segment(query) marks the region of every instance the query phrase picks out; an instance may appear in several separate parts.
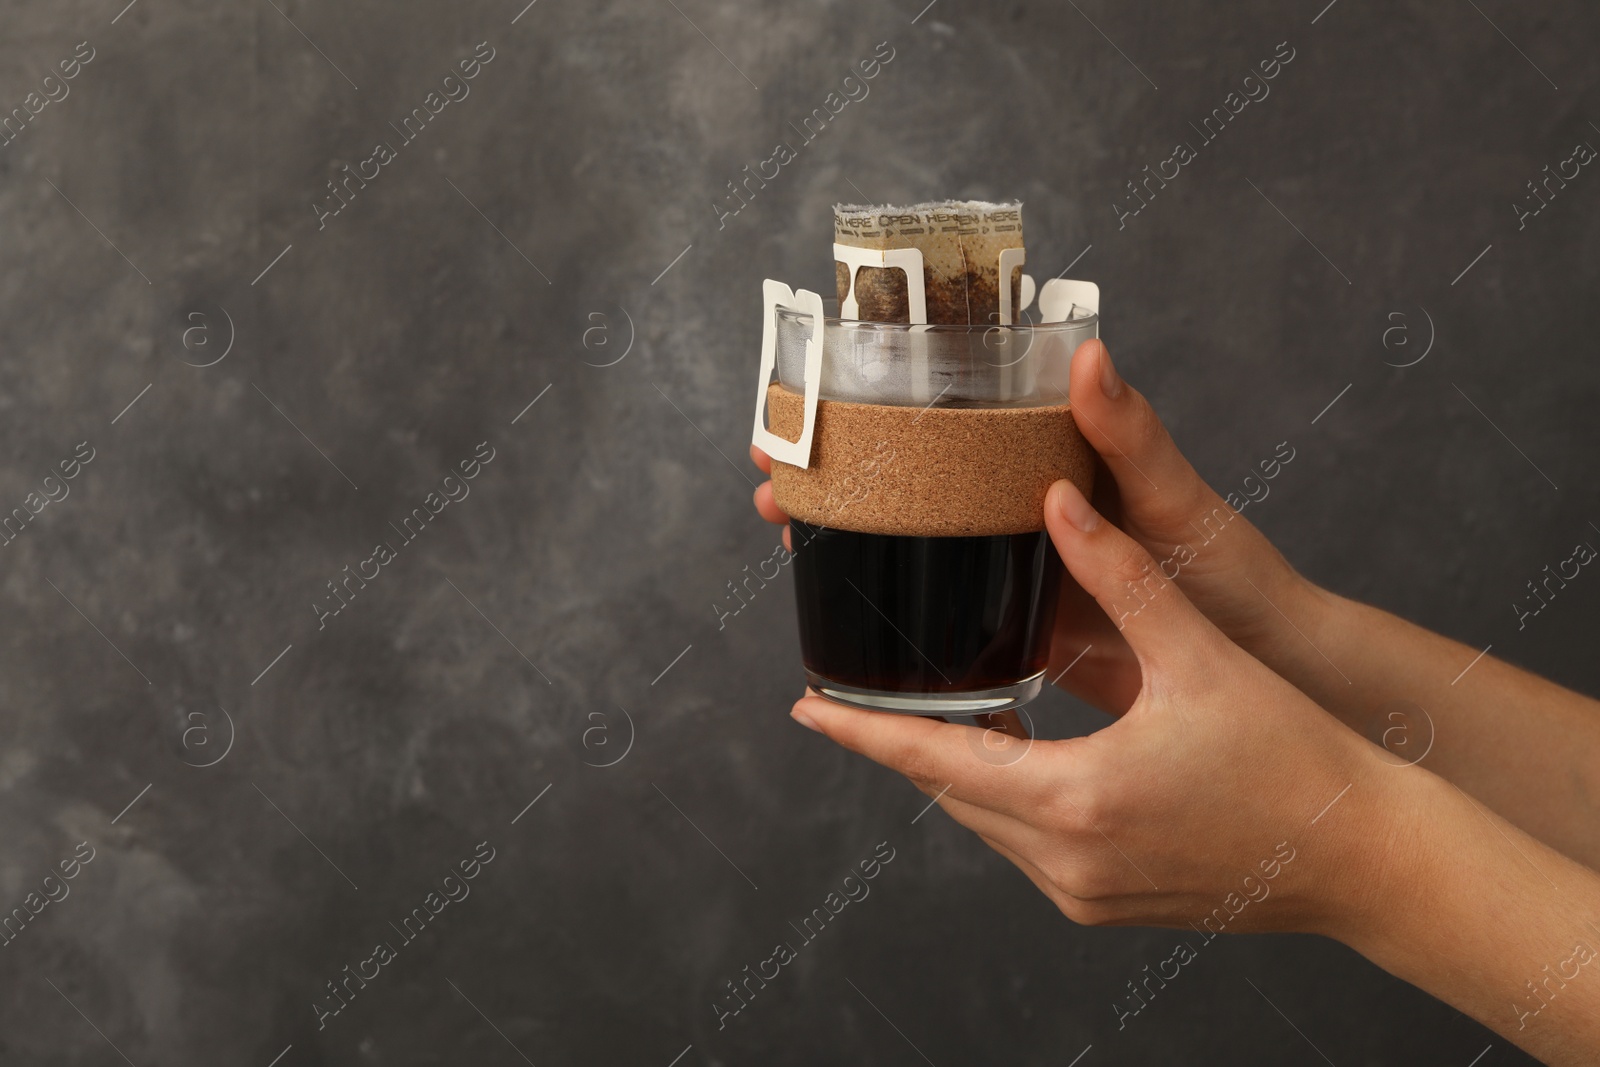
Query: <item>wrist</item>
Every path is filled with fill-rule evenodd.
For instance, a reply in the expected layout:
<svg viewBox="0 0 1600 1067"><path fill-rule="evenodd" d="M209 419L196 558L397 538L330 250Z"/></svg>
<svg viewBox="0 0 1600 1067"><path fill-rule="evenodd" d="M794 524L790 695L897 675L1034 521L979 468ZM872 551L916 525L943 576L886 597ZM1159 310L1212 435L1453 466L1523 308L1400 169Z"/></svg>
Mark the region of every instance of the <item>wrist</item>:
<svg viewBox="0 0 1600 1067"><path fill-rule="evenodd" d="M1386 762L1369 748L1344 800L1346 811L1329 811L1309 832L1324 830L1330 838L1325 853L1329 865L1322 895L1323 909L1315 932L1338 941L1386 967L1416 945L1415 924L1437 921L1436 909L1444 896L1436 855L1440 829L1428 821L1439 817L1441 798L1435 792L1446 784L1425 770Z"/></svg>
<svg viewBox="0 0 1600 1067"><path fill-rule="evenodd" d="M1340 941L1381 968L1456 1007L1549 1063L1590 1064L1600 1043L1600 986L1576 980L1578 962L1593 958L1594 933L1600 932L1600 876L1524 835L1446 781L1418 767L1384 765L1380 763L1367 778L1389 773L1364 792L1365 802L1346 812L1348 849L1331 857L1349 870L1334 870L1320 898L1333 903L1317 931ZM1359 777L1350 796L1363 787Z"/></svg>
<svg viewBox="0 0 1600 1067"><path fill-rule="evenodd" d="M1362 605L1326 590L1302 576L1279 556L1272 567L1262 567L1250 580L1256 588L1245 593L1256 599L1258 620L1250 641L1235 640L1265 665L1300 690L1347 727L1373 741L1367 720L1372 709L1356 698L1363 686L1355 683L1364 654L1359 642Z"/></svg>
<svg viewBox="0 0 1600 1067"><path fill-rule="evenodd" d="M1343 683L1322 652L1340 627L1339 619L1351 603L1306 579L1275 551L1269 561L1258 567L1247 577L1254 589L1245 593L1256 601L1255 623L1245 640L1235 640L1280 675L1293 681L1326 673Z"/></svg>

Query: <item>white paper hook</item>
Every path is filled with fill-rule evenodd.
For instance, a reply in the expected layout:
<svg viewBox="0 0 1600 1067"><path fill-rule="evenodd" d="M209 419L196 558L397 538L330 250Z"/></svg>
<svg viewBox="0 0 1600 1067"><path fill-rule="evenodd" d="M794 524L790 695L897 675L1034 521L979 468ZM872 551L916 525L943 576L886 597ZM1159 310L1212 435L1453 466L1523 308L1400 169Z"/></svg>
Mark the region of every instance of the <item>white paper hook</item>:
<svg viewBox="0 0 1600 1067"><path fill-rule="evenodd" d="M1075 305L1099 315L1100 291L1097 283L1057 278L1046 282L1039 293L1039 310L1042 322L1060 322L1067 321Z"/></svg>
<svg viewBox="0 0 1600 1067"><path fill-rule="evenodd" d="M803 469L809 466L818 400L824 342L824 310L820 295L803 289L795 293L787 284L767 278L763 284L763 321L761 365L756 396L752 442L774 459ZM810 316L812 336L807 340L804 370L804 400L802 429L798 441L789 441L779 437L766 428L766 399L768 386L776 363L776 309L786 307Z"/></svg>
<svg viewBox="0 0 1600 1067"><path fill-rule="evenodd" d="M848 289L840 307L840 319L855 319L859 317L859 308L855 290L856 274L861 267L899 268L906 275L910 325L927 324L926 298L923 255L917 248L884 249L871 249L835 243L833 247L835 260L846 264L849 271Z"/></svg>
<svg viewBox="0 0 1600 1067"><path fill-rule="evenodd" d="M1013 270L1021 267L1025 262L1025 249L1020 247L1001 249L998 255L997 291L998 295L998 325L1008 326L1013 324L1011 309L1010 290L1010 280ZM1029 290L1032 280L1025 275L1022 286L1022 297L1018 311L1026 307L1033 295Z"/></svg>

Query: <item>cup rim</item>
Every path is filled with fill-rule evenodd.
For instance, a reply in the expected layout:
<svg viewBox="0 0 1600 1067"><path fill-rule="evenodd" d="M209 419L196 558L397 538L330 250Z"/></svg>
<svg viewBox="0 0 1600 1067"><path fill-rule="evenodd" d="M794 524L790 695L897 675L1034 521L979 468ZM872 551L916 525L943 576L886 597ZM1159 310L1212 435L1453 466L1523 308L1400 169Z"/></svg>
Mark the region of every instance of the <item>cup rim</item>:
<svg viewBox="0 0 1600 1067"><path fill-rule="evenodd" d="M839 304L837 298L823 299L825 328L862 328L887 332L900 332L983 333L998 331L1037 333L1073 332L1098 323L1098 314L1075 304L1072 310L1082 314L1057 322L1025 322L1006 325L996 323L976 324L912 324L841 318L837 316ZM787 321L798 322L812 317L805 311L791 305L779 305L776 309L778 317Z"/></svg>

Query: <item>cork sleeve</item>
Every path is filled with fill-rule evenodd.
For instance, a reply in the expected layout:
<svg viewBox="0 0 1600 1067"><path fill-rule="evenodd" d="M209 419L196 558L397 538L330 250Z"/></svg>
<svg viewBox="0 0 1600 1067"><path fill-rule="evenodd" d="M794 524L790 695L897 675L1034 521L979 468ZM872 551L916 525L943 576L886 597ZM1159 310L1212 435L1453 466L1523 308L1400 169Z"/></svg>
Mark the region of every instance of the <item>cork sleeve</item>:
<svg viewBox="0 0 1600 1067"><path fill-rule="evenodd" d="M1044 529L1043 500L1051 483L1068 477L1087 495L1092 490L1093 456L1066 404L1031 408L923 408L818 400L810 467L803 469L775 460L771 469L775 502L789 515L809 523L857 532L913 536L980 536L1021 533ZM803 397L773 382L767 392L769 427L779 437L798 440L803 418Z"/></svg>

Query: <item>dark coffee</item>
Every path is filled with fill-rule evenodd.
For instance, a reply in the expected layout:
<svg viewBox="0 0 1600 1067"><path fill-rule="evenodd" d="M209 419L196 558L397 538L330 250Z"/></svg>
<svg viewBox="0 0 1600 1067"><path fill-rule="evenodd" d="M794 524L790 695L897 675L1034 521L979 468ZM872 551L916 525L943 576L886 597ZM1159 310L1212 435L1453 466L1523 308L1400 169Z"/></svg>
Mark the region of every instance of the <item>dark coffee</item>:
<svg viewBox="0 0 1600 1067"><path fill-rule="evenodd" d="M950 693L986 690L1015 684L1039 674L1047 664L1063 566L1046 531L996 536L960 537L891 536L843 531L790 520L802 656L808 672L832 682L863 689L910 693Z"/></svg>

